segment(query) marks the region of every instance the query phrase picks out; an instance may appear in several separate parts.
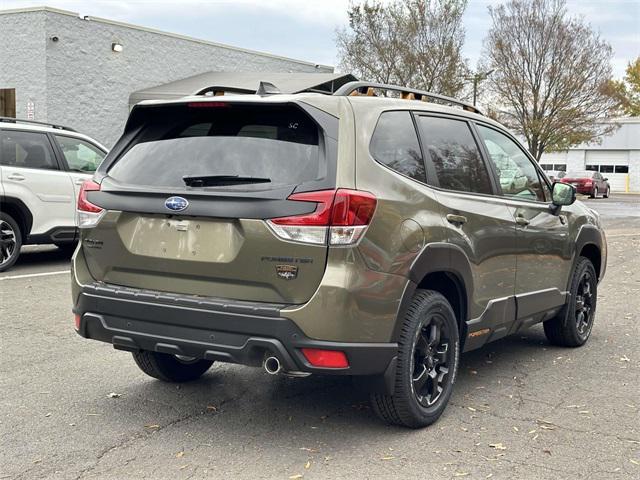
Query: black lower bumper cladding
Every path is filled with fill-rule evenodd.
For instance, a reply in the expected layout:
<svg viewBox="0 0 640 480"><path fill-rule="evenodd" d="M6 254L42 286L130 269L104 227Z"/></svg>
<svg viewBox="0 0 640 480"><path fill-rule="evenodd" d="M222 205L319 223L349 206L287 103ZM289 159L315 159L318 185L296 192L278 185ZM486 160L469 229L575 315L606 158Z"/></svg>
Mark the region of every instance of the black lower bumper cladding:
<svg viewBox="0 0 640 480"><path fill-rule="evenodd" d="M282 305L226 300L135 289L99 283L84 286L73 312L81 317L78 332L83 337L111 343L117 349L133 351L145 350L255 366L260 366L266 356L278 356L284 370L343 375L379 375L386 371L397 353L397 343L348 343L313 340L304 335L294 322L280 315ZM344 351L350 363L347 368L321 368L310 365L301 352L302 347Z"/></svg>

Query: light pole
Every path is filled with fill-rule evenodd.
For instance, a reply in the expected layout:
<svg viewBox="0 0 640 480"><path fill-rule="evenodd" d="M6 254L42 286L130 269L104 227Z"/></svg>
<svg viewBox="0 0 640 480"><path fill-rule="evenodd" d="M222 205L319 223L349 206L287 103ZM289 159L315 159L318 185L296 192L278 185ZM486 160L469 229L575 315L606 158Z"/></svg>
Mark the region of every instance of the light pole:
<svg viewBox="0 0 640 480"><path fill-rule="evenodd" d="M475 106L476 105L477 97L477 90L479 82L486 79L488 76L494 72L494 69L484 72L479 72L475 73L472 77L467 77L472 79L473 81L473 105Z"/></svg>

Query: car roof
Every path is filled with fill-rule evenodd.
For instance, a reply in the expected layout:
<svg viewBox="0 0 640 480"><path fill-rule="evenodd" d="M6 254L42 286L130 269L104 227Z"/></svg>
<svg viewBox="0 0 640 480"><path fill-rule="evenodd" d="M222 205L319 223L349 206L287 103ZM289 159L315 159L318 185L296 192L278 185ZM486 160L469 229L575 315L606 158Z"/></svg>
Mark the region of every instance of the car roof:
<svg viewBox="0 0 640 480"><path fill-rule="evenodd" d="M15 122L10 122L0 121L0 130L15 130L45 133L51 133L57 135L67 136L84 140L96 145L106 152L109 152L107 148L99 142L91 137L73 130L56 127L52 125L45 125L33 123L29 123L29 121L22 121L19 119Z"/></svg>

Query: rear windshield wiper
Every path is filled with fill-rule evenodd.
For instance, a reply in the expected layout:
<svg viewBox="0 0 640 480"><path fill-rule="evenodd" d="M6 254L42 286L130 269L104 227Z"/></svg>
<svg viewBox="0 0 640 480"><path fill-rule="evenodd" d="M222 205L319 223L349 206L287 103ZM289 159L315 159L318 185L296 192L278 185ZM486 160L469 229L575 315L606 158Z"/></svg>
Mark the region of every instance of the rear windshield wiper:
<svg viewBox="0 0 640 480"><path fill-rule="evenodd" d="M227 175L209 175L187 176L183 176L183 180L186 186L193 187L224 186L244 184L267 183L271 182L271 178L233 175L225 174Z"/></svg>

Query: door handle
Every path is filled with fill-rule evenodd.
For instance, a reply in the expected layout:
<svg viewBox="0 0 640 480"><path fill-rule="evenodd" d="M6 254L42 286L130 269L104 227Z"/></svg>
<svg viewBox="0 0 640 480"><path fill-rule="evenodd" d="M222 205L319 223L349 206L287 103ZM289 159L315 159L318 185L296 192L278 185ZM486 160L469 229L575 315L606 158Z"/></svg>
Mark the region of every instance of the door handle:
<svg viewBox="0 0 640 480"><path fill-rule="evenodd" d="M85 181L85 179L80 178L76 178L74 181L75 184L78 185L82 185Z"/></svg>
<svg viewBox="0 0 640 480"><path fill-rule="evenodd" d="M18 173L13 173L7 176L7 178L11 180L20 181L22 181L26 179L24 176Z"/></svg>
<svg viewBox="0 0 640 480"><path fill-rule="evenodd" d="M467 222L467 218L465 216L453 214L447 214L446 217L447 221L452 224L457 225L461 225Z"/></svg>
<svg viewBox="0 0 640 480"><path fill-rule="evenodd" d="M522 226L526 226L530 224L530 221L528 220L522 216L517 216L515 221L516 221L517 224Z"/></svg>

